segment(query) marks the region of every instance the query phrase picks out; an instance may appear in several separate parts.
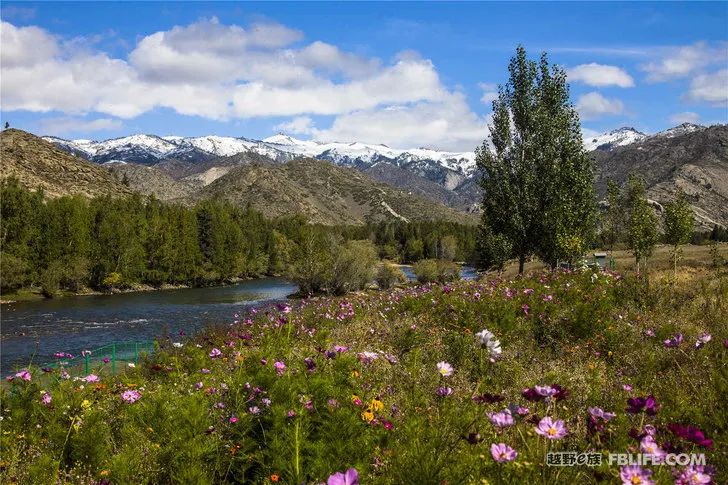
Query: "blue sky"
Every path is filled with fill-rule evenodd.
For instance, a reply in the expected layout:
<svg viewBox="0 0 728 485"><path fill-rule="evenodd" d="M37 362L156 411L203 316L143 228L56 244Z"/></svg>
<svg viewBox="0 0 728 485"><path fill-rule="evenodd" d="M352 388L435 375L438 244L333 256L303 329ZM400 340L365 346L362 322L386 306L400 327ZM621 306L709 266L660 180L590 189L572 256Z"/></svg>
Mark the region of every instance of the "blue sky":
<svg viewBox="0 0 728 485"><path fill-rule="evenodd" d="M573 101L581 113L585 133L599 132L626 125L651 133L687 120L707 124L728 122L728 2L715 3L277 3L62 3L2 2L2 120L35 133L67 137L100 139L142 132L190 136L212 134L263 138L280 130L301 138L347 141L358 140L400 147L422 146L470 151L485 135L494 85L505 82L507 62L520 42L534 58L543 50L568 70Z"/></svg>

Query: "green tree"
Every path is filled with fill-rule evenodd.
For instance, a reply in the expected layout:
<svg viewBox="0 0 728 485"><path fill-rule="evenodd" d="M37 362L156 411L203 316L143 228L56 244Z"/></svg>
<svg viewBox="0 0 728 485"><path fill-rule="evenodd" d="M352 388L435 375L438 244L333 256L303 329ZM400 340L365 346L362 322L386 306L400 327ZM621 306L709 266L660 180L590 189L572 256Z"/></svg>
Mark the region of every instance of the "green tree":
<svg viewBox="0 0 728 485"><path fill-rule="evenodd" d="M578 116L570 102L564 69L549 64L547 56L543 54L539 63L528 59L524 48L519 46L509 65L509 82L499 88L499 96L493 103L493 121L490 127L490 144L486 141L476 151L476 162L482 174L480 182L484 194L481 239L481 249L498 249L481 260L502 263L492 257L507 249L519 260L519 272L522 273L526 259L535 253L552 266L560 259L573 260L592 238L595 209L591 162L583 149Z"/></svg>
<svg viewBox="0 0 728 485"><path fill-rule="evenodd" d="M687 243L691 238L693 231L693 212L684 194L681 190L675 199L669 202L665 206L665 242L673 247L672 252L673 260L674 274L676 277L678 261L682 254L682 250L681 246Z"/></svg>
<svg viewBox="0 0 728 485"><path fill-rule="evenodd" d="M612 179L607 180L607 202L608 206L606 210L602 231L603 240L606 248L612 251L614 247L622 238L625 217L623 210L620 190L618 186Z"/></svg>
<svg viewBox="0 0 728 485"><path fill-rule="evenodd" d="M328 292L338 295L364 288L373 281L375 270L378 260L376 247L369 240L356 240L347 242L336 248L332 263L330 280L327 284Z"/></svg>
<svg viewBox="0 0 728 485"><path fill-rule="evenodd" d="M630 176L627 191L627 198L629 211L628 232L629 246L635 256L637 271L640 271L641 265L646 268L647 260L651 256L655 246L659 238L657 226L657 217L654 210L647 200L645 195L644 182L640 179L634 176Z"/></svg>

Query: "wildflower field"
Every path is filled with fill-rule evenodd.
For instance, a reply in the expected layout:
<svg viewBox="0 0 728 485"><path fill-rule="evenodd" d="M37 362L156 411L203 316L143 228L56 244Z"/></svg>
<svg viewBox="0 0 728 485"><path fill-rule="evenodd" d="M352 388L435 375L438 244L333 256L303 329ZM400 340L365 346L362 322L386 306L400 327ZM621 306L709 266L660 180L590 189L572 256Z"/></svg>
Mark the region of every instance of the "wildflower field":
<svg viewBox="0 0 728 485"><path fill-rule="evenodd" d="M691 268L677 274L656 272L647 278L593 270L532 273L524 277L406 287L262 308L195 336L174 336L158 341L158 350L143 362L114 378L103 365L90 375L74 377L61 369L20 369L2 389L2 483L196 483L381 484L728 483L728 278L712 270ZM609 465L608 453L645 453L658 462L669 453L704 453L707 465ZM601 465L547 466L547 452L601 452Z"/></svg>

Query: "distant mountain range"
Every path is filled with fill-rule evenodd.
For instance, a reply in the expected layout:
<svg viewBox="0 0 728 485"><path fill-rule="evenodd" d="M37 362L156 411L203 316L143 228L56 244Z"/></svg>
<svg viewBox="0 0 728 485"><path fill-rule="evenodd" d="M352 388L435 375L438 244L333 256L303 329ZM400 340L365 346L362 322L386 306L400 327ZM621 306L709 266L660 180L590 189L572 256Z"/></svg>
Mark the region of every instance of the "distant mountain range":
<svg viewBox="0 0 728 485"><path fill-rule="evenodd" d="M101 141L75 140L45 137L44 153L54 146L74 155L75 164L82 158L93 163L86 165L99 168L98 164L132 189L166 200L189 202L206 197L220 197L258 207L272 216L301 209L318 222L335 223L385 217L410 219L444 217L456 220L475 220L481 198L474 152L453 153L421 148L405 150L363 143L323 143L296 139L286 135L277 135L261 140L217 136L191 137L135 135ZM708 228L715 224L728 225L728 150L728 126L720 125L709 127L686 123L652 135L625 127L584 140L594 159L597 191L602 196L608 178L624 184L630 171L643 176L647 180L648 195L659 203L668 202L679 187L689 195L700 227ZM407 210L407 199L421 211L423 199L434 202L425 214ZM351 196L344 195L347 178L360 185L350 186ZM290 163L300 159L309 160L304 163Z"/></svg>
<svg viewBox="0 0 728 485"><path fill-rule="evenodd" d="M312 222L322 224L357 224L387 220L413 221L446 220L470 224L478 222L476 217L419 195L376 181L361 171L306 157L293 157L285 163L250 150L220 157L206 151L204 157L191 158L191 154L203 149L177 139L177 149L171 149L165 139L146 135L133 137L125 142L72 142L52 138L52 142L20 130L6 129L0 135L3 162L0 178L14 176L30 188L43 188L50 197L70 194L123 196L134 191L155 196L163 200L187 204L210 198L229 200L242 206L250 205L269 217L301 213ZM117 157L121 154L145 163L134 163L112 158L100 165L89 160L99 157ZM215 144L215 149L222 153L231 153L230 145Z"/></svg>

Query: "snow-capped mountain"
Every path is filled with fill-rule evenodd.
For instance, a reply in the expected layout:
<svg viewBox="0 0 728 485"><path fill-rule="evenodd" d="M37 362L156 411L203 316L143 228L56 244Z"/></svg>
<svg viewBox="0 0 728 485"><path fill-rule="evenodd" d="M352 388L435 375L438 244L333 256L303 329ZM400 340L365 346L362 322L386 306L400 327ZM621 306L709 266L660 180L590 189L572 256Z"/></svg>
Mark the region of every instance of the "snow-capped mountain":
<svg viewBox="0 0 728 485"><path fill-rule="evenodd" d="M627 145L644 140L649 136L644 133L640 132L631 127L622 127L612 131L598 135L592 138L584 138L584 146L587 151L592 151L597 149L608 151L615 147Z"/></svg>
<svg viewBox="0 0 728 485"><path fill-rule="evenodd" d="M657 133L655 136L665 137L670 138L694 132L703 130L707 128L706 126L689 123L683 123L677 126Z"/></svg>
<svg viewBox="0 0 728 485"><path fill-rule="evenodd" d="M177 159L206 161L212 158L230 156L245 152L253 152L280 162L285 162L301 156L330 161L338 165L360 168L367 168L381 162L391 163L399 167L409 167L423 175L430 174L431 178L446 178L442 171L453 172L463 177L469 177L475 169L475 156L473 152L456 153L420 148L407 150L390 148L385 145L374 145L357 142L349 143L334 142L329 143L301 140L282 134L274 135L263 140L218 136L189 137L145 135L141 134L101 141L79 140L67 140L55 137L44 137L69 152L99 163L119 160L150 165L166 159Z"/></svg>

